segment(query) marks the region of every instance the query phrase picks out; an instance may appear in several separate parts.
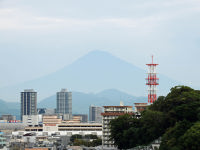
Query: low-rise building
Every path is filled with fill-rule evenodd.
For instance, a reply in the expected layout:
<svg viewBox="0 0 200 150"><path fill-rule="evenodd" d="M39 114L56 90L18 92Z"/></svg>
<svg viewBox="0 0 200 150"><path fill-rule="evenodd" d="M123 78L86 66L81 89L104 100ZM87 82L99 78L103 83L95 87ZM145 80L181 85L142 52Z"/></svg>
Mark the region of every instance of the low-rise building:
<svg viewBox="0 0 200 150"><path fill-rule="evenodd" d="M81 116L73 116L73 119L71 120L62 121L62 123L81 123Z"/></svg>
<svg viewBox="0 0 200 150"><path fill-rule="evenodd" d="M58 130L59 132L63 131L64 132L68 135L79 134L83 135L88 134L92 134L100 136L102 136L102 124L100 123L67 123L63 124L59 124L58 126Z"/></svg>
<svg viewBox="0 0 200 150"><path fill-rule="evenodd" d="M42 115L23 115L23 122L25 126L37 126L42 123Z"/></svg>
<svg viewBox="0 0 200 150"><path fill-rule="evenodd" d="M41 126L33 126L29 127L30 126L26 127L25 126L25 131L29 131L42 132L43 131L43 127Z"/></svg>
<svg viewBox="0 0 200 150"><path fill-rule="evenodd" d="M0 132L0 149L2 149L5 145L6 147L7 141L6 143L6 139L3 135L3 132Z"/></svg>
<svg viewBox="0 0 200 150"><path fill-rule="evenodd" d="M25 148L25 150L49 150L54 149L52 148L48 147L50 148L46 147L36 147L32 148Z"/></svg>
<svg viewBox="0 0 200 150"><path fill-rule="evenodd" d="M0 123L0 127L1 131L11 131L24 130L25 126L23 123Z"/></svg>
<svg viewBox="0 0 200 150"><path fill-rule="evenodd" d="M81 122L83 123L87 123L88 121L88 115L86 114L73 114L73 116L81 116Z"/></svg>
<svg viewBox="0 0 200 150"><path fill-rule="evenodd" d="M55 115L44 115L43 118L43 124L48 125L53 125L60 124L62 121L63 120L57 117L59 116Z"/></svg>
<svg viewBox="0 0 200 150"><path fill-rule="evenodd" d="M70 136L75 134L79 134L83 135L90 134L96 135L101 137L102 135L102 124L100 123L62 123L58 124L55 125L53 123L52 126L43 124L43 127L26 127L24 131L20 130L21 131L12 132L12 133L14 136L28 134L26 133L31 133L36 135L39 136L43 135L48 136L55 135Z"/></svg>
<svg viewBox="0 0 200 150"><path fill-rule="evenodd" d="M16 120L16 116L14 116L9 114L5 114L1 116L0 119L1 120L7 120L7 122L9 122L13 120Z"/></svg>

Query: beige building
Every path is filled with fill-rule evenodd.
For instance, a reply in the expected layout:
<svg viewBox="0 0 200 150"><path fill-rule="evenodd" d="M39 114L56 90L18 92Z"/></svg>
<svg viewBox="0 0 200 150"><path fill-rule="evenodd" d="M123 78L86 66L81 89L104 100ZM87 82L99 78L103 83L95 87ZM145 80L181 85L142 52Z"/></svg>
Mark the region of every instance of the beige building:
<svg viewBox="0 0 200 150"><path fill-rule="evenodd" d="M60 124L62 121L62 119L58 118L57 115L44 115L43 118L43 124L48 125L53 125Z"/></svg>
<svg viewBox="0 0 200 150"><path fill-rule="evenodd" d="M105 147L114 147L114 142L110 140L109 139L110 134L109 123L111 120L116 118L127 113L133 114L133 107L131 106L104 106L104 112L102 113L103 119L103 126L102 124L103 129L102 132L103 130L102 137L102 145Z"/></svg>
<svg viewBox="0 0 200 150"><path fill-rule="evenodd" d="M59 132L64 131L69 135L72 136L70 135L77 134L82 134L80 135L89 134L97 135L101 136L102 134L102 124L100 123L67 123L63 124L59 124L58 126L58 130Z"/></svg>
<svg viewBox="0 0 200 150"><path fill-rule="evenodd" d="M142 111L146 110L146 109L148 105L147 103L134 103L135 107L135 112L140 114Z"/></svg>
<svg viewBox="0 0 200 150"><path fill-rule="evenodd" d="M71 120L63 121L63 123L81 123L81 121L82 117L80 116L73 116L73 119Z"/></svg>
<svg viewBox="0 0 200 150"><path fill-rule="evenodd" d="M57 124L58 124L62 123L62 119L58 118L57 115L46 115L44 116L43 117L43 131L58 131L58 129Z"/></svg>

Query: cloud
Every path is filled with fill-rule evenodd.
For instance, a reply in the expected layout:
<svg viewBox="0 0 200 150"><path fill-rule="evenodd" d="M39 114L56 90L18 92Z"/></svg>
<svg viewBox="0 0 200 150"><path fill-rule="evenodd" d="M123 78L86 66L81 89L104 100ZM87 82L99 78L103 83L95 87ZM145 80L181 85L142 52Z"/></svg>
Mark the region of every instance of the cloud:
<svg viewBox="0 0 200 150"><path fill-rule="evenodd" d="M39 22L46 23L61 23L65 22L65 19L58 18L46 17L36 17L35 20Z"/></svg>
<svg viewBox="0 0 200 150"><path fill-rule="evenodd" d="M15 9L7 8L2 8L4 9L0 9L0 16L9 15L14 13L15 11Z"/></svg>
<svg viewBox="0 0 200 150"><path fill-rule="evenodd" d="M125 13L128 15L120 16L108 16L102 15L95 18L89 18L88 16L80 18L78 17L69 17L68 14L63 14L61 18L61 16L46 16L41 13L36 13L32 10L29 11L25 9L20 9L20 6L13 8L6 8L0 9L0 19L1 23L0 26L0 30L38 30L42 29L43 30L50 31L53 29L57 30L61 29L70 30L76 28L76 29L95 28L101 27L108 28L114 27L119 28L124 28L135 29L137 30L142 29L146 31L154 31L155 28L158 28L162 22L173 20L181 16L200 12L200 3L196 0L172 0L168 1L151 1L138 3L135 5L129 5L128 10L133 12ZM74 9L75 10L71 10L71 14L76 14L81 13ZM92 15L98 14L97 12L93 12ZM113 11L110 10L108 14L109 14ZM134 10L136 13L133 14ZM137 14L142 14L141 16ZM151 13L147 12L151 11Z"/></svg>

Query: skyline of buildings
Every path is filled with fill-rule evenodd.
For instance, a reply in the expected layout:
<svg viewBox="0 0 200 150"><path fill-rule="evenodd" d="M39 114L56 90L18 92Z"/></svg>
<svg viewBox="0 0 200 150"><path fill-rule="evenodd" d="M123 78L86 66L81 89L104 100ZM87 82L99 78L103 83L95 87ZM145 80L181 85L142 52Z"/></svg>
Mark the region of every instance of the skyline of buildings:
<svg viewBox="0 0 200 150"><path fill-rule="evenodd" d="M34 91L34 89L24 89L24 92L21 92L21 99L20 118L22 122L23 120L23 115L26 121L27 119L27 118L31 119L29 118L31 117L26 117L27 114L27 116L40 115L56 115L56 114L61 117L65 120L72 120L73 118L73 116L80 116L81 118L81 122L88 122L88 121L100 123L102 120L101 114L102 112L102 107L98 106L89 106L89 111L88 115L86 114L72 114L72 92L67 91L67 89L61 89L61 91L56 93L56 95L57 95L55 100L56 102L56 107L55 109L51 108L38 108L37 105L37 92ZM8 114L4 114L4 115L8 116ZM36 120L37 119L33 119L34 117L32 119L32 120ZM17 119L13 119L11 120L15 120ZM4 119L7 120L9 119ZM2 116L3 117L3 113Z"/></svg>
<svg viewBox="0 0 200 150"><path fill-rule="evenodd" d="M20 135L21 133L26 134L32 134L36 135L36 137L41 135L48 136L52 136L56 135L61 137L62 136L71 136L75 134L85 135L86 134L90 134L97 135L102 138L102 147L115 148L114 143L110 138L110 131L109 124L111 120L116 118L121 115L127 114L133 114L133 106L124 106L123 102L121 101L119 106L113 105L115 106L103 106L104 112L102 111L102 107L98 106L90 105L89 108L89 122L87 121L88 117L87 115L81 114L80 115L76 114L72 116L72 92L70 92L66 89L61 89L61 91L57 92L55 102L56 100L56 109L37 108L37 93L32 89L25 89L24 92L21 92L21 116L22 120L21 124L24 126L24 130L15 132L16 136ZM137 107L145 103L135 103L136 107L136 111L141 110L141 112L143 108ZM6 121L5 124L6 126Z"/></svg>
<svg viewBox="0 0 200 150"><path fill-rule="evenodd" d="M89 107L89 122L87 114L73 114L73 118L69 118L72 117L72 92L68 92L67 89L63 89L59 92L57 92L57 96L55 100L57 104L56 109L41 108L37 108L37 92L31 89L25 89L24 92L21 92L21 104L22 108L20 109L28 110L28 112L33 109L37 109L36 114L26 114L22 116L24 122L2 122L1 125L3 129L7 129L7 125L12 131L11 135L15 137L15 136L19 136L28 134L33 137L37 138L43 136L47 138L52 136L56 136L60 138L64 136L70 137L76 134L82 135L91 134L96 135L102 139L102 145L104 149L104 147L111 148L117 148L113 145L113 141L109 140L110 132L109 126L109 122L113 119L117 118L117 117L126 113L133 114L133 106L125 106L121 100L119 106L103 106L103 107L91 105ZM142 111L143 107L141 109L136 106L143 106L144 103L135 103L136 111ZM21 140L22 144L27 142L22 139ZM26 106L33 106L29 108L29 107L23 108ZM35 105L29 105L33 103ZM102 110L104 107L104 113Z"/></svg>

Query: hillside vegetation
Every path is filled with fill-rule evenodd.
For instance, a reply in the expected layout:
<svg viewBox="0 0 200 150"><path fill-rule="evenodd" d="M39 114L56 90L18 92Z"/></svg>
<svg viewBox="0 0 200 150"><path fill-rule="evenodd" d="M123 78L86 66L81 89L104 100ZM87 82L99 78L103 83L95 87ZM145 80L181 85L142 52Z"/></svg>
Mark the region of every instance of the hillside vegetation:
<svg viewBox="0 0 200 150"><path fill-rule="evenodd" d="M141 118L137 119L135 116L125 115L118 118L110 122L111 132L111 139L114 139L116 146L121 149L125 149L132 148L138 146L144 145L148 145L155 140L161 137L161 141L160 150L195 150L200 149L200 91L184 86L177 86L172 88L169 94L165 97L163 96L159 97L157 101L148 107L148 109L141 114Z"/></svg>

